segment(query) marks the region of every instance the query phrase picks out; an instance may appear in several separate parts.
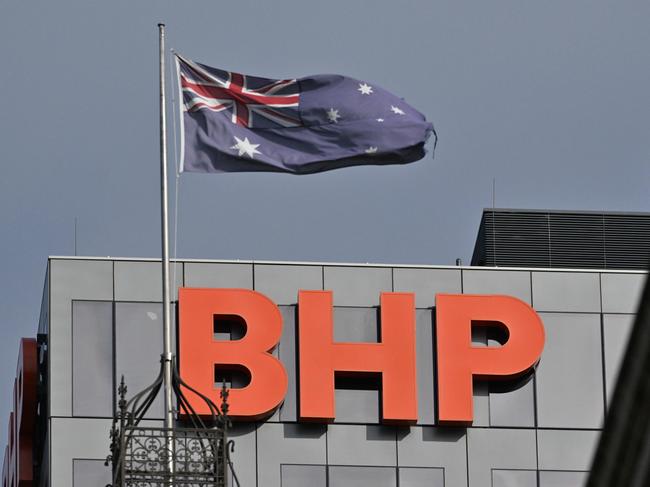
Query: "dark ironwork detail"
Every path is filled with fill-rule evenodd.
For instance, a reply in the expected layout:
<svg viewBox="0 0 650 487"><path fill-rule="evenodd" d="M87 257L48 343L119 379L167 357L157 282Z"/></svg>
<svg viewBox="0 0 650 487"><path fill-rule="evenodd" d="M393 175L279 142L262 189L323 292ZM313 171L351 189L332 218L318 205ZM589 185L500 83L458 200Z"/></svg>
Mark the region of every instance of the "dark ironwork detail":
<svg viewBox="0 0 650 487"><path fill-rule="evenodd" d="M184 382L178 373L174 362L172 384L177 404L177 427L169 429L141 425L142 420L158 395L163 385L163 366L155 381L148 387L126 401L127 388L123 376L118 389L118 407L110 434L111 452L106 461L106 465L112 464L113 482L106 487L227 487L230 478L235 487L240 486L229 455L234 449L234 442L228 439L228 430L231 425L228 415L228 391L224 385L220 394L222 402L219 407L207 397ZM185 390L197 395L207 406L210 415L199 416L185 395Z"/></svg>

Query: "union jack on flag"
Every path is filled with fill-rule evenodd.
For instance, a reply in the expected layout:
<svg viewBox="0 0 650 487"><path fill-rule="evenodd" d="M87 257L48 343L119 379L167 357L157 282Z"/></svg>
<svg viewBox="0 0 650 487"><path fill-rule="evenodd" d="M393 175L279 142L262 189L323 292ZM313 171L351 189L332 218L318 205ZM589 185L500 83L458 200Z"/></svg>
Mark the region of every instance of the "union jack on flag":
<svg viewBox="0 0 650 487"><path fill-rule="evenodd" d="M180 58L180 78L185 110L189 111L208 110L215 112L226 112L233 123L249 128L294 127L302 125L298 112L300 94L297 79L275 80L239 74L208 67Z"/></svg>
<svg viewBox="0 0 650 487"><path fill-rule="evenodd" d="M339 75L317 75L300 78L270 79L236 73L207 66L176 55L180 101L182 110L181 149L181 171L210 173L229 172L268 171L304 174L357 165L403 164L421 159L425 153L424 145L434 129L423 115L400 98L374 84Z"/></svg>

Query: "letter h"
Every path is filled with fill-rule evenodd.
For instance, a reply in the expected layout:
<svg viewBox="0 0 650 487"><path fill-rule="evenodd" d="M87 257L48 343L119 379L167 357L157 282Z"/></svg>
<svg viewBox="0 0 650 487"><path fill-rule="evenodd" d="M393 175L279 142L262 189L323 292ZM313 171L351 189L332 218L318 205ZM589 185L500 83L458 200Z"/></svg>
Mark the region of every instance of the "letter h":
<svg viewBox="0 0 650 487"><path fill-rule="evenodd" d="M382 293L380 314L381 338L379 343L359 343L333 342L333 327L332 291L300 291L298 300L299 326L299 403L300 419L304 421L333 421L335 417L335 373L377 373L381 375L382 395L382 422L387 423L414 423L417 419L416 364L415 347L415 314L414 295L410 293Z"/></svg>

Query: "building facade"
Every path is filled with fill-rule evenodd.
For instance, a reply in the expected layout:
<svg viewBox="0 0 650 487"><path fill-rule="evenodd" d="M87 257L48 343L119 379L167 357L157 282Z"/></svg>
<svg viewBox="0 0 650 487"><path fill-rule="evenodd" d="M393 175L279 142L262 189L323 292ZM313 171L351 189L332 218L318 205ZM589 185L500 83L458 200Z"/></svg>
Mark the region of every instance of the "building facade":
<svg viewBox="0 0 650 487"><path fill-rule="evenodd" d="M282 338L274 353L288 373L288 392L282 405L271 417L254 422L236 422L230 434L236 442L232 460L243 487L338 487L360 485L383 487L551 487L583 485L588 471L647 272L642 271L333 264L187 260L172 264L173 289L181 287L254 289L278 304L283 320ZM161 264L155 260L51 257L48 264L38 340L31 345L38 350L40 391L35 418L33 454L38 467L33 485L56 487L104 486L111 482L110 469L103 464L109 452L109 432L116 405L116 388L123 375L131 394L146 387L157 375L162 344ZM328 424L298 422L296 309L298 290L329 290L333 292L334 340L342 342L377 342L380 292L406 292L415 293L418 421L408 426L381 424L379 383L344 377L336 382L336 419ZM530 304L542 319L546 335L545 348L533 375L503 383L474 381L474 418L471 426L439 426L436 413L435 297L437 293L510 295ZM3 473L7 487L17 475L15 441L10 438ZM499 346L478 328L472 338L475 347ZM148 415L152 424L161 423L163 408L161 396ZM236 388L246 377L221 377ZM15 407L12 432L19 431L15 424L22 411Z"/></svg>

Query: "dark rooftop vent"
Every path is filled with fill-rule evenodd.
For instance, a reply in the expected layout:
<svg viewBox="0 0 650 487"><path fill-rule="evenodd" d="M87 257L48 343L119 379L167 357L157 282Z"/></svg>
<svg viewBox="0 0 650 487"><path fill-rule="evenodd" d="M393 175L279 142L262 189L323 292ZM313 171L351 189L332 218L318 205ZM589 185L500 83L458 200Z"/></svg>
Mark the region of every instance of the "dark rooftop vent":
<svg viewBox="0 0 650 487"><path fill-rule="evenodd" d="M650 262L650 213L627 213L494 209L484 209L471 263L475 266L572 268L623 269L647 269Z"/></svg>

